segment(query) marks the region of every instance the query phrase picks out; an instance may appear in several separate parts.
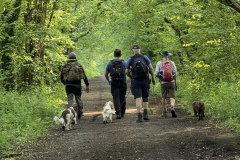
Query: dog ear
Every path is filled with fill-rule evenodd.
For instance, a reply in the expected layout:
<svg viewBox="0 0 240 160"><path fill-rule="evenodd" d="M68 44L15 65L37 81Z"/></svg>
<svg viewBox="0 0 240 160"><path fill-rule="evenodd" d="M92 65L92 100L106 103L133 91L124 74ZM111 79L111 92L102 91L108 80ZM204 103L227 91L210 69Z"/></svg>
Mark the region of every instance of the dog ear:
<svg viewBox="0 0 240 160"><path fill-rule="evenodd" d="M78 112L78 108L79 107L75 106L73 107L76 112Z"/></svg>
<svg viewBox="0 0 240 160"><path fill-rule="evenodd" d="M105 108L108 102L107 101L103 107L103 110Z"/></svg>

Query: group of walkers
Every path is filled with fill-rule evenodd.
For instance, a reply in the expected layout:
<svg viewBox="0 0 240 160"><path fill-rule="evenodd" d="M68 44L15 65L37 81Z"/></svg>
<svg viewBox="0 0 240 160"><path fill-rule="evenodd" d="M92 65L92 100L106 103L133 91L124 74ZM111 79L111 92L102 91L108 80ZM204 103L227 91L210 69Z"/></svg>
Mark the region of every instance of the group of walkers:
<svg viewBox="0 0 240 160"><path fill-rule="evenodd" d="M177 70L176 66L174 62L169 60L170 55L172 54L167 51L163 51L161 54L163 59L157 63L155 71L154 70L150 60L147 56L140 53L141 49L140 45L133 45L132 49L133 55L126 61L121 59L122 54L120 49L115 49L114 54L114 59L108 62L105 72L105 77L111 87L111 93L113 97L113 101L116 113L116 119L121 119L124 115L126 111L126 96L127 86L126 75L131 79L131 91L136 101L137 117L137 122L148 121L149 119L148 115L149 95L150 83L156 84L155 78L156 76L161 84L162 100L163 107L162 116L165 117L167 116L167 112L166 107L167 103L166 99L170 96L171 110L172 117L177 117L174 107L175 105L175 92L177 88L176 83ZM77 63L76 54L72 52L69 56L67 63L63 68L61 74L61 79L62 83L66 86L66 91L68 99L68 105L69 107L73 105L73 94L75 94L76 103L79 109L78 118L82 116L83 105L81 101L81 79L83 79L85 83L86 87L86 91L89 92L89 83L85 73L81 65ZM75 74L82 75L74 82L72 82L70 77L76 77ZM73 70L72 74L71 74L70 70ZM149 78L149 74L151 75L151 79ZM73 66L79 66L76 68ZM76 71L80 71L76 73Z"/></svg>

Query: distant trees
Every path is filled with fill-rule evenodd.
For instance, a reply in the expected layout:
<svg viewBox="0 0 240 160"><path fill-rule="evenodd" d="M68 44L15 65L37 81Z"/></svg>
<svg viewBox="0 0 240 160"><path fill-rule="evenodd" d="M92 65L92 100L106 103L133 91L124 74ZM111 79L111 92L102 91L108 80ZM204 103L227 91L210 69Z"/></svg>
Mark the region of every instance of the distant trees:
<svg viewBox="0 0 240 160"><path fill-rule="evenodd" d="M25 88L32 85L46 84L50 84L58 80L59 72L62 65L66 59L68 53L75 51L90 75L97 75L104 70L105 63L111 58L115 48L120 48L123 52L123 58L127 58L132 55L131 50L131 46L136 43L142 45L142 53L147 55L151 58L154 65L161 58L159 54L165 49L173 53L173 59L181 69L180 71L183 75L191 70L191 76L204 78L204 82L215 80L220 78L229 82L233 82L240 77L238 72L239 68L239 24L239 0L212 0L208 1L190 0L174 0L170 1L162 0L155 1L135 0L130 1L122 0L97 0L89 1L71 0L67 1L53 0L12 0L8 2L3 0L0 9L1 19L0 24L0 70L1 72L0 85L5 87L6 91L12 88ZM195 67L198 63L209 67L202 70Z"/></svg>

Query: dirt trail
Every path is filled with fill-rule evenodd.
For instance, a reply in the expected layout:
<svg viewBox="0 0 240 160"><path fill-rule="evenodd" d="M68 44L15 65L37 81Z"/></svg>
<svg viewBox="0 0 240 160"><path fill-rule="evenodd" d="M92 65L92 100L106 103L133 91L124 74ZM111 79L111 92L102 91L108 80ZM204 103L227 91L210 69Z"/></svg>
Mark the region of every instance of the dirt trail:
<svg viewBox="0 0 240 160"><path fill-rule="evenodd" d="M119 120L113 116L113 123L109 124L103 124L101 112L103 105L108 101L113 99L110 93L110 87L102 75L90 80L90 93L83 92L82 98L84 105L84 115L82 119L78 121L78 125L74 125L72 130L68 131L62 131L60 127L53 129L47 137L41 138L33 145L28 147L22 148L23 155L15 159L30 160L106 160L110 159L119 160L193 160L201 159L208 160L234 160L236 156L240 156L240 139L239 135L227 129L219 128L212 124L206 119L200 122L195 118L188 114L177 105L176 108L177 118L171 118L169 111L167 119L156 115L149 115L150 122L136 123L136 117L135 102L131 93L127 96L127 111L125 117ZM150 108L154 108L160 104L160 98L156 95L150 95Z"/></svg>

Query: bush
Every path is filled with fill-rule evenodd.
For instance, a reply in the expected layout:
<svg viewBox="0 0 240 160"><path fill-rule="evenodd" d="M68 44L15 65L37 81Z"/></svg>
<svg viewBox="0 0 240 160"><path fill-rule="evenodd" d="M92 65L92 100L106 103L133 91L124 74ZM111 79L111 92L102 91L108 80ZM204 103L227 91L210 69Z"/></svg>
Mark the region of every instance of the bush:
<svg viewBox="0 0 240 160"><path fill-rule="evenodd" d="M21 93L15 91L9 92L1 91L0 94L1 97L0 102L0 119L1 123L0 130L0 155L6 155L10 154L18 147L37 138L46 134L50 126L54 125L53 120L53 116L58 115L62 108L63 100L66 96L65 94L64 87L57 84L49 88L45 86L35 88Z"/></svg>
<svg viewBox="0 0 240 160"><path fill-rule="evenodd" d="M198 79L200 80L193 79L187 75L182 75L178 77L177 83L178 89L176 93L176 100L181 102L190 113L193 113L192 108L192 103L195 101L204 101L206 109L205 110L206 115L211 117L223 123L229 127L236 130L240 132L240 107L239 109L240 99L239 95L240 89L240 83L231 83L225 82L221 80L217 82L204 83L204 80ZM157 94L161 94L160 84L158 83L152 91Z"/></svg>

